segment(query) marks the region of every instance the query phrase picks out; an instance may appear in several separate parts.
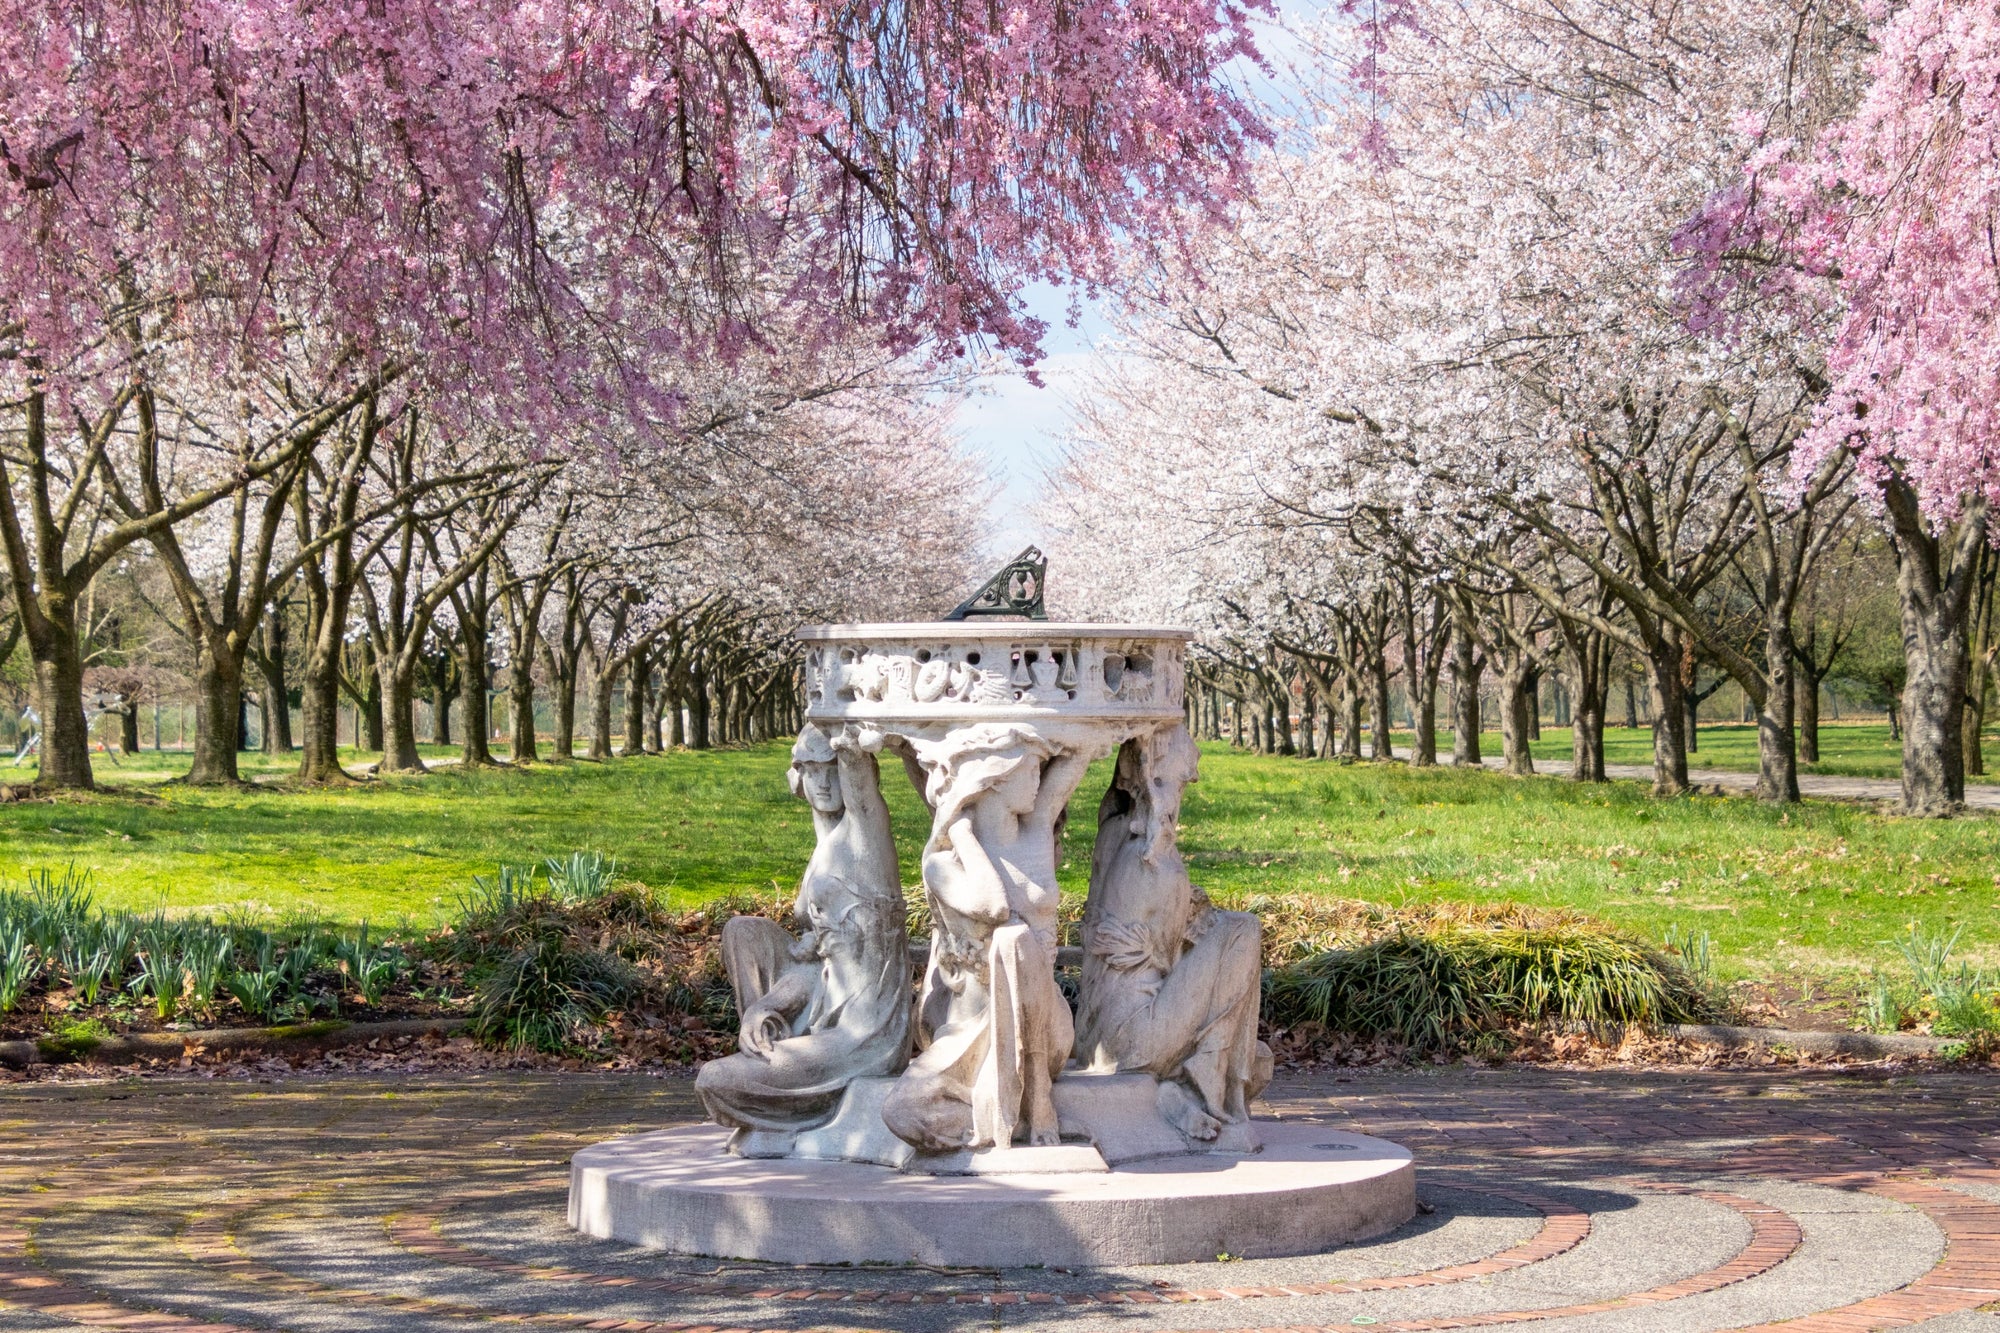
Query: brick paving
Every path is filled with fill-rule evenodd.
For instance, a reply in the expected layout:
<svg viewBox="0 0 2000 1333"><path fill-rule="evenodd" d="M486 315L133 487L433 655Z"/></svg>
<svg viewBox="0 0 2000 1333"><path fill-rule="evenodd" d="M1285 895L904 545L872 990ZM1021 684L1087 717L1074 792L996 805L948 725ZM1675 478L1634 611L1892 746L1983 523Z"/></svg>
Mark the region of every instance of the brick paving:
<svg viewBox="0 0 2000 1333"><path fill-rule="evenodd" d="M1809 1333L1916 1327L2000 1332L2000 1076L1978 1071L1572 1071L1450 1068L1284 1077L1261 1110L1396 1139L1416 1151L1427 1212L1399 1232L1325 1256L1107 1271L796 1268L657 1255L575 1237L561 1224L566 1158L596 1139L695 1118L687 1080L589 1074L297 1077L269 1081L178 1079L32 1083L0 1088L0 1329L383 1330L462 1329L492 1323L635 1330L1102 1328L1431 1330L1536 1324L1567 1329L1778 1329Z"/></svg>

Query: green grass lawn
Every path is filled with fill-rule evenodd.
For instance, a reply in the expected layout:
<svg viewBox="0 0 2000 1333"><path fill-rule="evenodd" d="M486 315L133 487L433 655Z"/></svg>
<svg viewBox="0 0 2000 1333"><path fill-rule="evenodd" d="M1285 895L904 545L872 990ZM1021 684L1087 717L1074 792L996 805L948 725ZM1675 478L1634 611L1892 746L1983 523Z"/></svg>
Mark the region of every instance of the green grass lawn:
<svg viewBox="0 0 2000 1333"><path fill-rule="evenodd" d="M1581 909L1657 939L1671 927L1709 932L1725 975L1852 974L1894 959L1889 941L1913 921L1928 931L1964 926L1967 957L2000 964L1995 868L2000 865L2000 818L1904 822L1833 802L1775 810L1741 798L1696 797L1660 803L1631 781L1587 788L1560 780L1267 758L1206 746L1203 778L1186 800L1183 843L1197 882L1226 897L1297 891L1387 901L1508 899ZM738 891L789 890L812 841L806 810L786 789L784 746L512 770L448 771L333 790L205 791L105 775L129 786L98 796L0 806L0 876L16 884L28 868L72 862L89 869L105 906L209 912L303 912L343 921L431 923L451 914L457 890L498 865L589 849L617 856L626 874L690 902ZM1083 890L1106 762L1094 768L1073 807L1062 868L1067 888ZM928 820L894 767L884 772L908 883Z"/></svg>
<svg viewBox="0 0 2000 1333"><path fill-rule="evenodd" d="M1995 915L2000 820L1976 815L1945 822L1903 821L1835 801L1772 809L1740 796L1655 800L1638 781L1585 786L1554 778L1512 779L1493 773L1369 764L1346 766L1210 751L1204 761L1208 777L1189 795L1183 840L1198 882L1233 893L1294 890L1348 895L1393 903L1438 898L1574 907L1659 940L1670 928L1711 934L1724 975L1771 977L1799 968L1820 975L1851 974L1897 959L1891 941L1913 922L1926 932L1965 927L1960 955L1988 965L2000 962L2000 921Z"/></svg>
<svg viewBox="0 0 2000 1333"><path fill-rule="evenodd" d="M1800 773L1899 779L1901 742L1891 737L1887 723L1821 723L1820 734L1821 760L1815 764L1800 764ZM1704 723L1698 730L1699 751L1689 754L1690 767L1755 772L1758 766L1756 725ZM1605 755L1607 764L1652 765L1651 729L1612 727L1605 732ZM1536 759L1568 761L1571 753L1571 731L1567 728L1544 727L1540 740L1530 744ZM1993 781L1992 771L2000 768L2000 744L1987 737L1983 755L1990 774L1970 781ZM1496 732L1482 735L1482 750L1497 754L1500 749L1500 735ZM1441 749L1449 746L1448 734L1440 738Z"/></svg>
<svg viewBox="0 0 2000 1333"><path fill-rule="evenodd" d="M220 913L235 910L314 914L349 922L434 922L453 913L456 892L504 861L521 864L582 849L613 854L632 878L697 899L795 881L812 838L804 807L787 792L783 746L537 768L527 771L442 769L425 777L395 778L329 789L198 789L159 783L157 774L98 770L105 794L0 806L0 871L73 861L92 870L100 902L108 906Z"/></svg>

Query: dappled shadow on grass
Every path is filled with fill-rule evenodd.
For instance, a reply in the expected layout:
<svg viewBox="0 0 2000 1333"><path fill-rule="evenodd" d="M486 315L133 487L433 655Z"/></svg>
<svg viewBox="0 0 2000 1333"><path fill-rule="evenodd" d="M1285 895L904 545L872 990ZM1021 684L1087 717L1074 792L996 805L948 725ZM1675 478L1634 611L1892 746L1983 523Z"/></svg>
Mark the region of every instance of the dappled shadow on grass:
<svg viewBox="0 0 2000 1333"><path fill-rule="evenodd" d="M100 901L113 907L215 907L233 902L318 912L344 919L438 918L473 874L582 849L602 850L620 861L622 873L662 889L687 886L699 897L793 881L811 845L810 825L785 788L783 746L752 750L510 770L451 771L324 790L153 788L140 798L108 793L79 802L12 806L0 814L0 856L17 867L72 861L93 870Z"/></svg>
<svg viewBox="0 0 2000 1333"><path fill-rule="evenodd" d="M1900 776L1901 742L1884 722L1836 722L1823 720L1819 732L1821 759L1813 764L1800 763L1800 772L1830 776L1896 779ZM1755 773L1758 767L1758 729L1755 723L1720 723L1705 719L1698 731L1699 749L1688 756L1691 768ZM1613 725L1605 731L1605 757L1608 764L1651 767L1652 741L1650 727L1628 728ZM1537 762L1568 761L1571 754L1571 733L1567 727L1544 726L1541 738L1530 746ZM2000 770L2000 741L1989 735L1984 743L1988 770ZM1499 752L1499 737L1489 734L1482 742L1489 755ZM1991 776L1970 778L1973 782L1995 780Z"/></svg>
<svg viewBox="0 0 2000 1333"><path fill-rule="evenodd" d="M1817 801L1782 809L1735 797L1653 798L1641 783L1580 784L1554 778L1513 779L1491 772L1366 763L1348 764L1235 754L1211 746L1204 755L1205 780L1188 794L1181 839L1197 881L1232 904L1279 892L1327 893L1389 902L1512 900L1581 910L1659 940L1669 929L1710 933L1725 976L1808 968L1817 971L1861 970L1893 957L1888 941L1914 921L1927 930L1963 923L1966 943L1990 962L2000 943L1992 860L2000 850L2000 821L1981 818L1921 823L1884 817L1850 804Z"/></svg>
<svg viewBox="0 0 2000 1333"><path fill-rule="evenodd" d="M1210 743L1184 809L1182 840L1195 882L1232 906L1269 894L1304 893L1391 902L1508 900L1581 910L1659 940L1669 928L1709 932L1725 974L1865 967L1893 956L1886 942L1915 920L1926 930L1966 925L1962 953L1976 965L2000 962L1993 865L2000 856L2000 820L1917 823L1883 818L1853 805L1817 801L1782 810L1739 798L1653 799L1641 783L1593 784L1391 764L1347 764L1249 755ZM743 749L394 778L328 790L211 790L172 786L0 806L0 877L18 880L28 867L73 862L90 870L102 905L135 909L304 912L348 923L446 920L473 875L586 849L618 859L621 872L686 904L735 893L790 893L813 846L808 812L786 790L787 745L775 742ZM1108 758L1092 766L1069 811L1058 875L1066 895L1086 890L1098 801L1112 771ZM914 886L929 815L895 765L883 771L905 884Z"/></svg>

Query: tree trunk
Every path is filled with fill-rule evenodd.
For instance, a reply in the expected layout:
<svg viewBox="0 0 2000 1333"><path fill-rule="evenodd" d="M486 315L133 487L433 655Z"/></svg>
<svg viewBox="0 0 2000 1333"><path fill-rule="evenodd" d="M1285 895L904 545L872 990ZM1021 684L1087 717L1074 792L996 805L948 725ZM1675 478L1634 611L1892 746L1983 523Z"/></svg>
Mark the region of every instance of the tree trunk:
<svg viewBox="0 0 2000 1333"><path fill-rule="evenodd" d="M710 694L705 674L697 672L691 678L691 688L688 701L689 713L689 748L695 750L711 749L710 711Z"/></svg>
<svg viewBox="0 0 2000 1333"><path fill-rule="evenodd" d="M51 597L45 609L48 633L39 642L29 639L34 669L36 707L43 720L36 787L88 789L95 787L89 756L89 739L82 701L83 675L80 647L73 614L67 601Z"/></svg>
<svg viewBox="0 0 2000 1333"><path fill-rule="evenodd" d="M191 768L183 780L190 785L229 785L241 782L238 758L241 742L242 663L230 652L198 640L194 687L196 711L194 750Z"/></svg>
<svg viewBox="0 0 2000 1333"><path fill-rule="evenodd" d="M1528 740L1539 741L1541 737L1540 695L1541 685L1541 670L1537 667L1531 671L1525 692L1525 699L1528 711Z"/></svg>
<svg viewBox="0 0 2000 1333"><path fill-rule="evenodd" d="M1608 708L1609 674L1613 651L1605 636L1592 630L1571 627L1565 635L1571 671L1572 781L1605 782L1603 735Z"/></svg>
<svg viewBox="0 0 2000 1333"><path fill-rule="evenodd" d="M302 685L302 758L299 780L310 785L348 779L339 761L339 712L338 659L322 664L315 653L309 660Z"/></svg>
<svg viewBox="0 0 2000 1333"><path fill-rule="evenodd" d="M1794 729L1794 675L1797 653L1790 626L1790 607L1780 607L1769 616L1765 637L1765 697L1757 712L1759 747L1759 771L1756 789L1758 799L1773 803L1795 803L1800 799Z"/></svg>
<svg viewBox="0 0 2000 1333"><path fill-rule="evenodd" d="M1979 574L1972 604L1971 627L1968 637L1968 679L1964 713L1964 735L1961 745L1967 776L1985 775L1982 736L1990 679L1993 599L1996 554L1989 545L1979 552Z"/></svg>
<svg viewBox="0 0 2000 1333"><path fill-rule="evenodd" d="M1480 696L1482 665L1477 655L1475 641L1461 614L1455 618L1452 634L1454 695L1454 729L1453 764L1460 767L1478 767L1483 762L1480 747Z"/></svg>
<svg viewBox="0 0 2000 1333"><path fill-rule="evenodd" d="M1534 775L1535 770L1530 744L1532 711L1530 705L1534 675L1527 664L1518 660L1504 665L1500 675L1500 696L1504 770L1518 776Z"/></svg>
<svg viewBox="0 0 2000 1333"><path fill-rule="evenodd" d="M1581 696L1576 702L1572 718L1572 779L1581 782L1606 782L1603 741L1604 711L1601 697L1588 703Z"/></svg>
<svg viewBox="0 0 2000 1333"><path fill-rule="evenodd" d="M1408 760L1411 767L1433 767L1437 761L1436 726L1436 700L1439 666L1434 653L1432 631L1443 611L1442 599L1432 597L1429 620L1420 622L1414 591L1405 585L1400 601L1399 613L1403 647L1403 676L1407 707L1413 734Z"/></svg>
<svg viewBox="0 0 2000 1333"><path fill-rule="evenodd" d="M464 706L462 725L464 736L462 744L463 763L467 766L492 766L496 764L490 749L491 726L487 635L484 627L467 623L461 625L460 660Z"/></svg>
<svg viewBox="0 0 2000 1333"><path fill-rule="evenodd" d="M1967 656L1963 626L1947 614L1907 599L1902 613L1907 669L1901 709L1903 724L1903 805L1907 815L1935 817L1954 813L1964 798L1962 703L1967 672Z"/></svg>
<svg viewBox="0 0 2000 1333"><path fill-rule="evenodd" d="M1435 766L1437 762L1436 695L1436 677L1428 672L1418 672L1418 690L1409 701L1411 706L1414 736L1409 758L1410 767L1424 767Z"/></svg>
<svg viewBox="0 0 2000 1333"><path fill-rule="evenodd" d="M510 668L509 679L510 746L512 761L517 764L532 763L539 760L535 720L535 702L531 663L517 659Z"/></svg>
<svg viewBox="0 0 2000 1333"><path fill-rule="evenodd" d="M598 667L593 673L590 703L590 733L585 758L594 761L608 761L612 756L612 695L615 676L613 670L607 666Z"/></svg>
<svg viewBox="0 0 2000 1333"><path fill-rule="evenodd" d="M546 658L552 688L554 692L553 711L552 758L561 761L574 760L576 677L573 665L566 671L551 651Z"/></svg>
<svg viewBox="0 0 2000 1333"><path fill-rule="evenodd" d="M418 749L416 719L416 688L414 660L399 669L393 659L381 656L377 661L385 733L378 773L422 773L427 771Z"/></svg>
<svg viewBox="0 0 2000 1333"><path fill-rule="evenodd" d="M357 670L351 675L344 675L343 683L355 713L353 743L355 750L379 753L383 752L385 732L382 707L383 692L378 666L378 657L371 639L364 633L354 646Z"/></svg>
<svg viewBox="0 0 2000 1333"><path fill-rule="evenodd" d="M1648 659L1651 686L1658 705L1653 723L1655 777L1653 791L1656 796L1681 795L1689 790L1686 741L1686 709L1681 679L1682 653L1678 635L1663 634L1650 645Z"/></svg>
<svg viewBox="0 0 2000 1333"><path fill-rule="evenodd" d="M1984 776L1986 771L1984 764L1982 739L1990 685L1990 673L1985 667L1982 654L1974 653L1969 656L1969 671L1973 682L1969 688L1965 713L1965 734L1962 744L1967 776ZM136 736L136 721L133 730Z"/></svg>
<svg viewBox="0 0 2000 1333"><path fill-rule="evenodd" d="M433 743L442 746L451 745L450 709L455 696L440 687L434 687L432 693L432 725Z"/></svg>
<svg viewBox="0 0 2000 1333"><path fill-rule="evenodd" d="M634 653L627 667L624 715L625 744L623 754L628 757L637 757L645 752L645 695L646 655L643 651Z"/></svg>
<svg viewBox="0 0 2000 1333"><path fill-rule="evenodd" d="M1969 671L1967 625L1987 521L1983 500L1970 498L1955 526L1935 537L1907 485L1892 474L1883 492L1898 569L1898 588L1907 677L1901 700L1903 744L1902 785L1904 814L1935 818L1956 812L1964 797L1964 707Z"/></svg>
<svg viewBox="0 0 2000 1333"><path fill-rule="evenodd" d="M1347 760L1360 760L1362 752L1362 701L1359 676L1351 670L1343 674L1341 693L1340 742L1339 753Z"/></svg>
<svg viewBox="0 0 2000 1333"><path fill-rule="evenodd" d="M367 684L358 707L358 712L364 731L365 749L378 754L384 751L385 742L384 697L378 672L368 670Z"/></svg>
<svg viewBox="0 0 2000 1333"><path fill-rule="evenodd" d="M1624 682L1624 727L1628 730L1637 730L1639 721L1636 699L1636 685L1628 674Z"/></svg>
<svg viewBox="0 0 2000 1333"><path fill-rule="evenodd" d="M1798 748L1800 761L1809 764L1819 763L1820 682L1810 671L1802 671L1794 678L1797 691Z"/></svg>
<svg viewBox="0 0 2000 1333"><path fill-rule="evenodd" d="M301 687L302 737L300 781L310 786L351 780L339 761L340 678L348 609L353 585L341 578L345 566L344 551L336 550L332 562L336 567L334 578L316 577L309 567L306 580L308 640Z"/></svg>
<svg viewBox="0 0 2000 1333"><path fill-rule="evenodd" d="M665 749L662 736L663 705L665 696L664 683L656 678L655 673L649 668L647 674L644 695L644 753L656 755ZM768 722L768 702L762 714Z"/></svg>
<svg viewBox="0 0 2000 1333"><path fill-rule="evenodd" d="M1386 761L1393 759L1390 701L1390 676L1385 656L1377 654L1372 662L1371 735L1371 760Z"/></svg>
<svg viewBox="0 0 2000 1333"><path fill-rule="evenodd" d="M262 739L262 749L267 754L290 753L295 748L291 729L289 692L286 676L286 633L282 607L272 607L261 630L264 640L264 650L258 657L258 666L264 682L263 688L265 723Z"/></svg>

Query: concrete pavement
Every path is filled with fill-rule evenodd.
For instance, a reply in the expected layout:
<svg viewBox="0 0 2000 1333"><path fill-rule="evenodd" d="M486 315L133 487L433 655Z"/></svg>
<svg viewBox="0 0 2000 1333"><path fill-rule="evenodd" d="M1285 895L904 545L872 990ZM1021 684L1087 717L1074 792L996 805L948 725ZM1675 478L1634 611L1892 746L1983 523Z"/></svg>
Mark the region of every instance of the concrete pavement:
<svg viewBox="0 0 2000 1333"><path fill-rule="evenodd" d="M2000 1300L2000 1080L1982 1072L1869 1073L1489 1070L1458 1067L1284 1077L1260 1113L1392 1137L1417 1151L1424 1215L1382 1239L1303 1259L1080 1271L809 1268L669 1257L577 1237L562 1224L566 1159L582 1143L696 1116L690 1083L635 1075L517 1074L24 1083L0 1089L0 1330L444 1330L495 1324L641 1330L876 1328L900 1330L1473 1328L1528 1323L1571 1329L1684 1331L1781 1326L1800 1333L1915 1327L1950 1333L2000 1329L1985 1307Z"/></svg>

